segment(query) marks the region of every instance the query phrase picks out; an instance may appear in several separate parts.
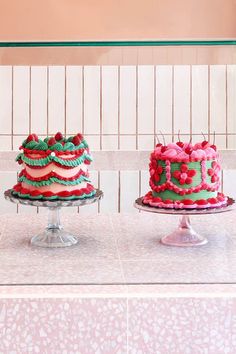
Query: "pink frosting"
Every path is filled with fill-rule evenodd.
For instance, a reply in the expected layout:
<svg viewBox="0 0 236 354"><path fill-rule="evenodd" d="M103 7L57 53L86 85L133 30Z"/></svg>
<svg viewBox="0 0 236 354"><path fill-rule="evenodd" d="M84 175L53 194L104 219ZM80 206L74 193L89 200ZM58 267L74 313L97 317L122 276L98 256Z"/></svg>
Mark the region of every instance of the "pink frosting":
<svg viewBox="0 0 236 354"><path fill-rule="evenodd" d="M164 160L169 159L177 161L179 160L184 161L193 161L205 159L210 159L218 157L218 153L216 151L214 146L209 143L195 143L197 144L193 145L190 143L183 143L183 147L180 146L175 143L171 143L164 146L159 146L155 148L154 152L155 158L159 158Z"/></svg>

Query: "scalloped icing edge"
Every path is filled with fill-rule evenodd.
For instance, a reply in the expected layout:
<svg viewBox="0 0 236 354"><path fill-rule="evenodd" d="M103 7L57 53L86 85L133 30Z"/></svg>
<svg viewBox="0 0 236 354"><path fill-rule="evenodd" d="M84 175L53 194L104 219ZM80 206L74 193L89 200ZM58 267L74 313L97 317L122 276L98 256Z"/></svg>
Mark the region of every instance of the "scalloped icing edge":
<svg viewBox="0 0 236 354"><path fill-rule="evenodd" d="M224 194L219 192L216 198L218 199L219 195L224 199L220 201L220 200L216 203L209 203L202 205L197 204L197 199L194 204L189 205L185 204L180 201L176 201L172 203L164 203L164 201L156 201L154 200L158 198L150 195L151 192L149 192L143 197L142 202L145 205L158 208L173 209L202 209L215 208L223 206L227 204L228 197L224 196Z"/></svg>
<svg viewBox="0 0 236 354"><path fill-rule="evenodd" d="M41 200L66 200L79 199L83 199L91 197L95 195L96 194L96 190L94 188L91 184L87 184L87 187L82 189L76 190L70 192L66 191L62 191L58 193L49 193L53 194L49 196L45 196L48 192L44 192L41 194L36 195L32 195L33 191L34 192L38 190L31 191L26 189L24 189L25 193L21 193L21 188L22 188L20 184L18 184L14 186L12 190L12 194L19 197L20 198L26 199ZM65 196L61 196L62 192L68 194ZM81 193L81 195L75 194L77 193Z"/></svg>

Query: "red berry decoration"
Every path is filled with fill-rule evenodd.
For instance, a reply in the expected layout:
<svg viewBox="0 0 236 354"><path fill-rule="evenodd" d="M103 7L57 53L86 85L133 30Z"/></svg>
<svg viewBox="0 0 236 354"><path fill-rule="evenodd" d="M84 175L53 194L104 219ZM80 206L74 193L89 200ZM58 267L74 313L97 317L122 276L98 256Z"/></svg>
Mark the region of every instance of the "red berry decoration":
<svg viewBox="0 0 236 354"><path fill-rule="evenodd" d="M34 141L38 142L39 140L37 135L35 134L30 134L27 138L26 143L29 143L30 141Z"/></svg>
<svg viewBox="0 0 236 354"><path fill-rule="evenodd" d="M160 143L156 144L156 147L161 147L162 145L163 144Z"/></svg>
<svg viewBox="0 0 236 354"><path fill-rule="evenodd" d="M183 148L184 144L184 143L180 141L175 144L177 145L182 148Z"/></svg>
<svg viewBox="0 0 236 354"><path fill-rule="evenodd" d="M192 148L188 146L185 150L185 153L189 155L191 154L193 150L192 149Z"/></svg>
<svg viewBox="0 0 236 354"><path fill-rule="evenodd" d="M47 142L48 146L52 146L56 144L57 142L55 138L53 137L52 137L48 140L48 144Z"/></svg>
<svg viewBox="0 0 236 354"><path fill-rule="evenodd" d="M212 144L214 145L209 146L216 151L217 149L216 145Z"/></svg>
<svg viewBox="0 0 236 354"><path fill-rule="evenodd" d="M73 137L72 142L75 146L78 146L81 142L81 140L79 136L77 135Z"/></svg>
<svg viewBox="0 0 236 354"><path fill-rule="evenodd" d="M207 146L209 143L208 141L204 140L201 145L202 145L203 148Z"/></svg>
<svg viewBox="0 0 236 354"><path fill-rule="evenodd" d="M63 138L63 136L61 132L57 132L55 135L55 140L57 141L61 141Z"/></svg>
<svg viewBox="0 0 236 354"><path fill-rule="evenodd" d="M167 150L167 146L162 146L161 151L161 153L163 153Z"/></svg>
<svg viewBox="0 0 236 354"><path fill-rule="evenodd" d="M80 139L81 143L84 139L83 135L80 133L76 134L76 136Z"/></svg>

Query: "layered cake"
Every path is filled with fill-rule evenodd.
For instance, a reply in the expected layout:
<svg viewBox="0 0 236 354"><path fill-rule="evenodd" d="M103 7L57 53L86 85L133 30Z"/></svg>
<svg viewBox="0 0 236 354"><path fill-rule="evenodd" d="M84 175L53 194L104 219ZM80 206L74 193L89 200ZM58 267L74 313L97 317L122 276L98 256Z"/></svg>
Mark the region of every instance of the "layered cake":
<svg viewBox="0 0 236 354"><path fill-rule="evenodd" d="M212 208L219 207L227 203L227 198L223 194L219 192L220 186L220 176L221 168L219 162L219 156L216 146L206 141L194 144L179 142L175 143L171 143L167 145L157 144L154 150L151 154L149 167L150 175L150 183L151 191L146 194L143 198L143 203L152 207L180 209L185 208L189 209L196 208Z"/></svg>
<svg viewBox="0 0 236 354"><path fill-rule="evenodd" d="M18 177L18 182L13 188L12 193L21 198L27 198L37 200L67 200L80 199L92 197L95 193L95 189L91 184L88 171L88 166L92 160L87 143L81 134L66 138L59 132L54 136L45 138L44 140L39 139L36 134L30 134L20 147L20 152L15 160L23 167Z"/></svg>

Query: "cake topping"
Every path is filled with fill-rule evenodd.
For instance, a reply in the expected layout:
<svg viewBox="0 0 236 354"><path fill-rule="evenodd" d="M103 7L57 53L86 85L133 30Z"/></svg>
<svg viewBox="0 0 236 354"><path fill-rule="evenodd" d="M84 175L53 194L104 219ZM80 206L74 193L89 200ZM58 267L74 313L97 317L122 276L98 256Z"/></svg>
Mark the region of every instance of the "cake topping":
<svg viewBox="0 0 236 354"><path fill-rule="evenodd" d="M55 139L56 141L60 141L63 140L63 136L61 132L57 132L55 135Z"/></svg>

